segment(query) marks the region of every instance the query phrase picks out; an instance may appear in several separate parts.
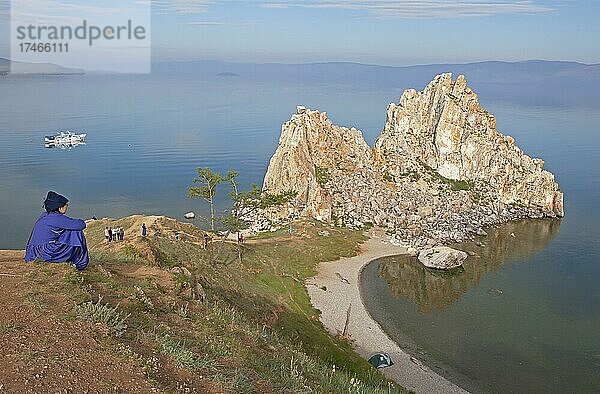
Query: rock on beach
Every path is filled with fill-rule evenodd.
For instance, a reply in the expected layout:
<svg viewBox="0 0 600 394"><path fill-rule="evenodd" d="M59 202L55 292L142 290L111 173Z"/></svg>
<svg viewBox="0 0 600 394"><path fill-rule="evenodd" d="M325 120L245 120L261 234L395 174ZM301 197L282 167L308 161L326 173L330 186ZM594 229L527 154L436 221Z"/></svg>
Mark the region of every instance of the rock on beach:
<svg viewBox="0 0 600 394"><path fill-rule="evenodd" d="M420 252L417 259L424 265L429 268L444 270L450 270L462 266L463 261L469 256L465 252L448 247L442 246L439 246L427 249Z"/></svg>

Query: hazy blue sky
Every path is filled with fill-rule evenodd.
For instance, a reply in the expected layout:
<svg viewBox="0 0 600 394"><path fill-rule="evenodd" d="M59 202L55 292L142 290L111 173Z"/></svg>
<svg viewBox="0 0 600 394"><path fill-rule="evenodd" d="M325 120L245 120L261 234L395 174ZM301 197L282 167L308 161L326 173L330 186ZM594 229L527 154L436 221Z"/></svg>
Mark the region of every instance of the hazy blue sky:
<svg viewBox="0 0 600 394"><path fill-rule="evenodd" d="M530 59L569 60L600 64L600 0L539 0L521 1L499 0L468 0L464 1L442 0L410 1L377 0L156 0L152 2L152 32L153 54L156 60L212 59L257 62L290 62L345 61L398 65L449 62L467 62L485 60L505 60L510 61ZM87 3L82 0L53 1L49 0L17 0L34 4L33 10L43 4L48 7L58 4L63 7L76 3Z"/></svg>

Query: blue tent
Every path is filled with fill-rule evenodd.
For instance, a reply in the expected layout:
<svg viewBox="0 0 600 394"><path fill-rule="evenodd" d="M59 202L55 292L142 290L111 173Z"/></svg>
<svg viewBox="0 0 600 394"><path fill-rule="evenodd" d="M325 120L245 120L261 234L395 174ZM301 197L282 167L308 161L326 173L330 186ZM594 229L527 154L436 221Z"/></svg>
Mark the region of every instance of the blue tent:
<svg viewBox="0 0 600 394"><path fill-rule="evenodd" d="M376 353L368 359L368 362L376 368L383 368L391 366L394 364L390 357L387 353Z"/></svg>

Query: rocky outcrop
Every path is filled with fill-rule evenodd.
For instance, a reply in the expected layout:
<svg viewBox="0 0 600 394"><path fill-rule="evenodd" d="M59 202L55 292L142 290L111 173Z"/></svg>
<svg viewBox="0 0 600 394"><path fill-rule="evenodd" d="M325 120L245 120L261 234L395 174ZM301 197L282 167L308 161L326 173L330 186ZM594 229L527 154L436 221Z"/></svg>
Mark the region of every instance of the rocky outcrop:
<svg viewBox="0 0 600 394"><path fill-rule="evenodd" d="M270 162L263 187L272 191L296 190L299 194L291 206L269 214L274 217L304 214L341 225L360 227L367 223L386 227L395 234L399 242L422 248L442 242L461 241L483 233L482 227L519 218L563 216L563 195L551 173L542 169L543 160L531 158L516 146L512 138L501 134L496 130L495 118L479 106L476 94L469 88L461 75L454 82L449 74L438 75L421 93L411 89L405 91L398 104L389 104L385 128L372 149L365 142L359 130L334 125L324 113L299 107L291 119L283 125L278 148Z"/></svg>
<svg viewBox="0 0 600 394"><path fill-rule="evenodd" d="M425 266L429 268L443 270L452 270L461 267L463 262L468 256L465 252L444 246L438 246L427 249L421 251L418 256L418 260Z"/></svg>
<svg viewBox="0 0 600 394"><path fill-rule="evenodd" d="M299 193L294 203L296 208L303 212L323 220L331 220L332 195L324 186L338 178L366 177L373 169L373 159L370 148L364 140L360 131L354 128L350 129L334 125L327 117L325 112L312 111L299 106L295 115L283 125L278 147L270 162L265 178L263 188L272 191L283 191L291 189Z"/></svg>
<svg viewBox="0 0 600 394"><path fill-rule="evenodd" d="M449 74L438 75L421 93L411 89L404 92L398 104L389 104L384 131L375 143L375 154L381 166L386 168L394 176L418 169L424 165L446 178L457 181L472 181L489 186L490 191L497 193L497 199L506 204L516 204L538 209L547 215L563 216L563 193L559 191L558 185L551 173L542 169L544 161L530 157L517 147L513 138L499 133L496 129L496 118L480 107L477 95L468 87L465 78L461 75L454 82Z"/></svg>

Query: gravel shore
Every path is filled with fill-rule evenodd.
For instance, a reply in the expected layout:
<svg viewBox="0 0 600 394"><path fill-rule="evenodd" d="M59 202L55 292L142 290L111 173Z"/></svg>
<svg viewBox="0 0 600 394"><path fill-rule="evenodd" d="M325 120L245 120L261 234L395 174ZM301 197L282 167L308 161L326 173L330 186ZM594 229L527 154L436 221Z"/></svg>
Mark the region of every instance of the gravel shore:
<svg viewBox="0 0 600 394"><path fill-rule="evenodd" d="M355 348L360 355L366 358L377 352L384 352L389 354L395 364L382 370L386 376L407 388L418 393L467 393L467 392L441 376L417 360L413 359L394 342L387 335L371 317L364 306L361 297L359 278L362 268L375 259L382 257L407 253L406 248L390 244L387 237L379 230L373 229L368 232L369 240L363 244L361 254L351 258L345 258L332 262L322 263L319 267L317 276L308 281L307 287L313 306L321 311L321 320L327 329L334 335L343 331L348 308L351 303L351 314L348 328L348 332Z"/></svg>

